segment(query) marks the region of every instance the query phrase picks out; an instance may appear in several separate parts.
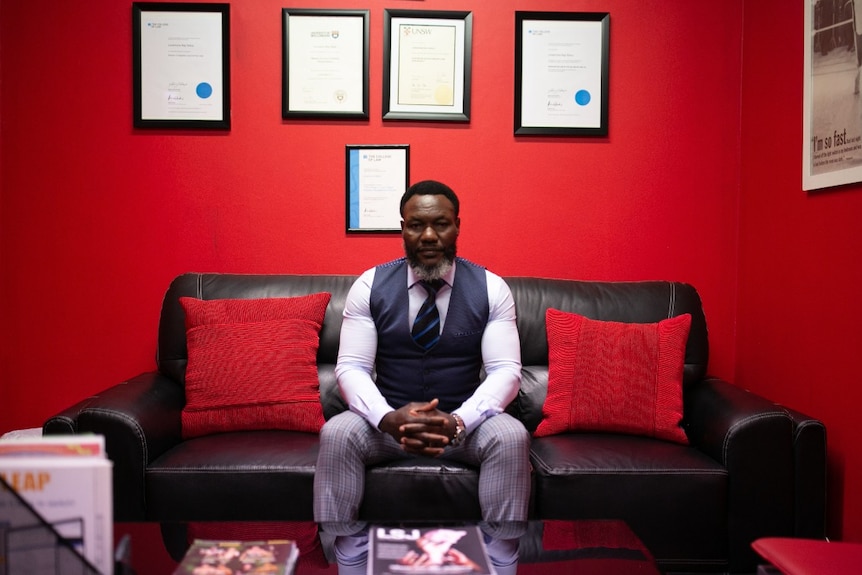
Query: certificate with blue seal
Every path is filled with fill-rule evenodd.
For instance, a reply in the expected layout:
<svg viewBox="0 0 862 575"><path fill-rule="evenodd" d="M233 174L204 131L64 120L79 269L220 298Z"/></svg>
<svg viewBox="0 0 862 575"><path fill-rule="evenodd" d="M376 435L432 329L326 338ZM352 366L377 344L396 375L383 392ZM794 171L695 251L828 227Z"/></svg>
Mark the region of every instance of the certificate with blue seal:
<svg viewBox="0 0 862 575"><path fill-rule="evenodd" d="M608 131L608 71L609 13L545 12L516 12L516 75L515 98L515 135L528 135L606 136Z"/></svg>
<svg viewBox="0 0 862 575"><path fill-rule="evenodd" d="M136 3L132 5L133 16L134 126L138 128L197 128L230 129L229 51L229 4L165 3Z"/></svg>

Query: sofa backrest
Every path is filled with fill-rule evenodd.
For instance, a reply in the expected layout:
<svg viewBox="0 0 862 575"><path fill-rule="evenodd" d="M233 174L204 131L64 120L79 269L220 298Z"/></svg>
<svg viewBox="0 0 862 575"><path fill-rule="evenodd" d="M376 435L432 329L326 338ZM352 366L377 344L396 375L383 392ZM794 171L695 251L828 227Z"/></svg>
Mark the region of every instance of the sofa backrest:
<svg viewBox="0 0 862 575"><path fill-rule="evenodd" d="M264 275L187 273L178 277L171 283L163 300L159 328L157 363L160 372L180 383L184 382L188 355L185 330L185 314L179 301L179 297L192 297L206 300L221 299L248 299L298 296L327 291L333 295L327 307L323 326L321 330L318 357L318 364L335 364L344 305L347 293L357 276L343 275Z"/></svg>
<svg viewBox="0 0 862 575"><path fill-rule="evenodd" d="M596 320L642 323L651 323L686 313L692 314L692 323L686 350L684 380L685 385L701 380L706 373L708 358L708 341L707 328L700 298L694 287L684 283L660 281L630 282L599 282L507 276L506 280L512 291L517 310L523 369L521 393L510 409L532 431L541 420L541 408L546 397L548 354L544 313L548 308L577 313ZM185 296L207 299L290 297L320 292L332 293L321 331L318 364L324 414L327 418L347 408L337 390L334 374L343 309L347 294L357 275L262 275L189 273L177 277L171 284L164 298L160 319L157 364L160 372L181 384L184 382L187 357L185 317L178 298Z"/></svg>
<svg viewBox="0 0 862 575"><path fill-rule="evenodd" d="M597 320L633 323L653 323L672 317L688 313L693 317L686 348L683 384L687 385L702 380L706 373L708 361L708 333L700 298L694 287L684 283L661 281L619 282L604 282L518 277L506 277L506 282L511 288L517 308L519 336L521 341L522 383L518 398L509 409L532 432L542 420L542 409L547 393L548 371L548 347L546 333L545 315L548 308L575 313Z"/></svg>
<svg viewBox="0 0 862 575"><path fill-rule="evenodd" d="M692 322L686 352L684 382L689 383L702 379L706 373L708 358L708 340L706 323L700 298L694 287L684 283L660 281L622 282L598 282L519 277L506 277L506 281L512 291L516 304L523 365L548 365L548 349L546 336L545 313L549 307L566 312L573 312L597 320L633 323L652 323L687 313L691 314Z"/></svg>

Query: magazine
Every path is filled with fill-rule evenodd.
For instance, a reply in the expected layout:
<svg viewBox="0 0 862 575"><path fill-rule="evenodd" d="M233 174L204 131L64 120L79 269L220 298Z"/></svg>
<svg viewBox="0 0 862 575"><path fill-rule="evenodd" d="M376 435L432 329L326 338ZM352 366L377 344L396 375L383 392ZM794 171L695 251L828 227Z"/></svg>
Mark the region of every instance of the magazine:
<svg viewBox="0 0 862 575"><path fill-rule="evenodd" d="M481 532L478 526L403 528L372 526L369 531L369 552L368 575L456 575L460 574L483 575L494 575L495 572L490 562Z"/></svg>
<svg viewBox="0 0 862 575"><path fill-rule="evenodd" d="M4 437L0 442L0 456L43 456L106 457L104 436L98 435L85 435L55 435L32 437Z"/></svg>
<svg viewBox="0 0 862 575"><path fill-rule="evenodd" d="M299 553L295 542L291 540L241 541L225 541L196 539L187 551L183 559L174 571L172 575L232 575L249 574L292 575Z"/></svg>

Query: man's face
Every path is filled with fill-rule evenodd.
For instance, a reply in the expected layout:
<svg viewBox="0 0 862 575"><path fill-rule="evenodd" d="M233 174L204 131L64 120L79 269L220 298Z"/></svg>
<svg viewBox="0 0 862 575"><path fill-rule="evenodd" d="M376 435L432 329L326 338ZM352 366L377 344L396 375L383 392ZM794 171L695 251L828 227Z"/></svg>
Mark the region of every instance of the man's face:
<svg viewBox="0 0 862 575"><path fill-rule="evenodd" d="M455 217L454 206L444 195L416 195L410 198L404 206L403 219L401 226L406 256L410 264L423 279L435 279L440 277L448 270L456 256L456 241L459 234L460 218Z"/></svg>

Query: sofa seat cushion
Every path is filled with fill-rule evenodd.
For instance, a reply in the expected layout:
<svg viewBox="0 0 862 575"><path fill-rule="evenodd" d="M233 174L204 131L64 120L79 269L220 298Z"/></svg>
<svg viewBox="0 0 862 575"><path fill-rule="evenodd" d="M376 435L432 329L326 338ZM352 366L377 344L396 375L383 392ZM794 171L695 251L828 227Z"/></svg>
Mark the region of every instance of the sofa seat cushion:
<svg viewBox="0 0 862 575"><path fill-rule="evenodd" d="M535 504L538 515L545 519L624 519L641 538L662 564L684 567L677 561L693 559L700 566L719 567L726 557L727 539L727 500L728 478L726 469L695 448L645 437L595 433L591 434L565 434L533 439L531 457L535 472ZM690 562L685 568L695 567Z"/></svg>
<svg viewBox="0 0 862 575"><path fill-rule="evenodd" d="M369 521L478 521L481 517L478 495L478 473L476 469L460 462L435 458L417 457L372 466L367 468L365 494L360 511L360 518ZM410 502L403 505L398 502Z"/></svg>
<svg viewBox="0 0 862 575"><path fill-rule="evenodd" d="M278 430L264 431L232 432L205 436L181 442L151 463L146 472L146 491L150 518L165 521L229 521L253 519L260 521L313 521L312 505L313 479L318 451L318 438L316 434Z"/></svg>

